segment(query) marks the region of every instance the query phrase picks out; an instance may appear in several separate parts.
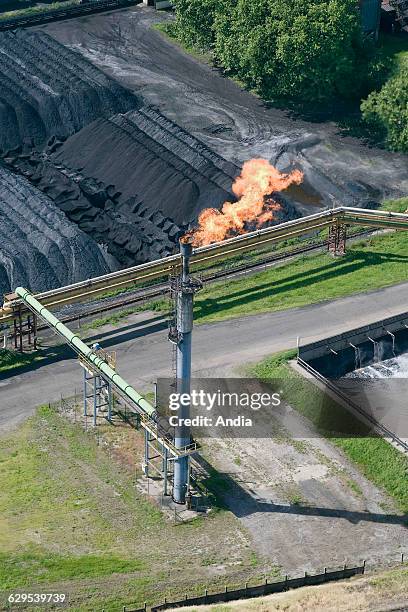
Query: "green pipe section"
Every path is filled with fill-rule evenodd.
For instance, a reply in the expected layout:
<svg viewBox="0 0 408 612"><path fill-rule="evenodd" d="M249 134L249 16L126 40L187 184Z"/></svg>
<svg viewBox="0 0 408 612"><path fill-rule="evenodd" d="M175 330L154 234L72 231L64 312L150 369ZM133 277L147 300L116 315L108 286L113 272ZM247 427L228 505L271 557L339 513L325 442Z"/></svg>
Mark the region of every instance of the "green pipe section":
<svg viewBox="0 0 408 612"><path fill-rule="evenodd" d="M29 308L45 321L47 325L56 330L67 342L72 348L88 362L96 367L104 376L104 378L111 382L128 398L139 407L142 412L153 418L156 412L154 407L130 385L112 368L86 344L46 308L28 291L22 287L18 287L15 292Z"/></svg>

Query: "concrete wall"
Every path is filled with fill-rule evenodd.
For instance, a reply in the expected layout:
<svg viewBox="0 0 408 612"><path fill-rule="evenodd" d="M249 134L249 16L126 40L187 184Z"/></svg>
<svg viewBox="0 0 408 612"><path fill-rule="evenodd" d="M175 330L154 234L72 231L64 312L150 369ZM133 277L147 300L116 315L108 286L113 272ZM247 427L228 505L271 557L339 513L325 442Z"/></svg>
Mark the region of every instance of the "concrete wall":
<svg viewBox="0 0 408 612"><path fill-rule="evenodd" d="M357 328L346 333L330 337L320 341L299 347L299 357L308 363L316 370L328 378L338 378L352 371L358 367L365 367L375 362L390 358L408 351L408 312L373 323L363 327ZM359 348L358 363L356 365L356 350L350 345L352 344ZM395 343L393 344L392 336L387 331L395 335ZM377 342L376 348L369 337Z"/></svg>

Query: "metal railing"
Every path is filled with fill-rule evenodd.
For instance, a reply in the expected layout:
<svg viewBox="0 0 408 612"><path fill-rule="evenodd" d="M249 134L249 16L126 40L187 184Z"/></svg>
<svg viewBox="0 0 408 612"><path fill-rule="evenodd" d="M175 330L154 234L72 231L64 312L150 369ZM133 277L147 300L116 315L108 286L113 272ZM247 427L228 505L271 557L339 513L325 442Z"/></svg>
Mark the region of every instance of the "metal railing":
<svg viewBox="0 0 408 612"><path fill-rule="evenodd" d="M300 366L328 388L353 410L356 412L372 425L375 431L379 434L391 439L396 445L401 447L404 451L408 453L408 443L403 440L385 426L380 423L364 410L357 403L352 400L336 385L298 356L297 362Z"/></svg>
<svg viewBox="0 0 408 612"><path fill-rule="evenodd" d="M269 581L267 578L263 583L256 585L249 585L247 582L242 588L229 588L225 586L224 590L212 593L206 588L203 595L189 597L186 593L185 598L174 601L169 601L165 598L161 604L150 606L150 612L157 612L179 607L208 605L238 600L260 597L276 593L280 593L305 586L312 586L345 579L364 574L366 565L364 561L363 564L355 567L348 567L345 565L340 569L327 570L327 567L321 574L308 574L306 571L302 576L290 578L287 575L283 580L275 581ZM131 607L125 606L122 612L142 612L148 608L146 603L143 607Z"/></svg>
<svg viewBox="0 0 408 612"><path fill-rule="evenodd" d="M190 261L192 271L199 266L242 254L249 251L266 247L276 242L289 239L323 229L337 223L383 227L391 227L395 229L408 230L408 214L352 208L341 207L259 230L242 235L217 243L195 249ZM124 290L138 283L146 283L162 277L167 278L174 270L179 271L181 264L180 254L171 256L56 289L39 293L36 297L48 308L58 308L64 305L92 299L114 290ZM12 294L5 297L5 301L0 311L0 323L14 320L13 310L19 301L16 295Z"/></svg>

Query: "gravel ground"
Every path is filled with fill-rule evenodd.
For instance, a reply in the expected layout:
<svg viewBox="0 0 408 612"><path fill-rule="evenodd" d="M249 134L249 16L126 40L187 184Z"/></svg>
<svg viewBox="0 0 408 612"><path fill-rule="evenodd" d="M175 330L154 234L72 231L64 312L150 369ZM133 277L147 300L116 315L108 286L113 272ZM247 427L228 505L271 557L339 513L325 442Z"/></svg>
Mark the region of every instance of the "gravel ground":
<svg viewBox="0 0 408 612"><path fill-rule="evenodd" d="M266 555L272 565L280 565L283 573L297 574L303 570L312 572L344 562L354 563L365 558L372 563L395 561L401 551L408 552L408 531L401 515L387 496L361 475L330 441L319 439L311 427L293 410L275 414L276 438L270 439L214 440L206 456L226 477L231 486L226 500L231 510L251 534L253 543L260 556ZM267 355L295 346L297 336L308 342L349 330L351 320L361 325L399 312L406 303L407 283L368 294L362 294L304 308L197 326L194 331L193 348L193 373L196 378L236 376L243 364L257 362ZM107 349L116 351L119 373L141 392L151 390L153 379L171 375L171 348L167 340L167 320L145 312L131 315L117 328L112 324L89 331L88 343L99 342ZM0 412L0 430L12 428L27 417L39 403L73 395L75 387L82 390L81 369L73 358L64 360L58 354L54 361L46 361L33 370L19 372L0 381L2 408Z"/></svg>
<svg viewBox="0 0 408 612"><path fill-rule="evenodd" d="M274 438L256 439L220 439L209 442L208 451L211 461L226 478L230 485L224 498L228 507L250 532L256 549L290 574L298 575L305 571L312 573L327 567L360 562L366 559L369 564L377 565L397 560L401 551L407 553L408 545L407 517L397 511L391 499L365 478L330 441L319 437L309 422L288 406L281 406L269 417L268 428L275 427Z"/></svg>
<svg viewBox="0 0 408 612"><path fill-rule="evenodd" d="M140 5L127 10L51 24L42 28L59 41L82 53L86 58L134 92L148 104L153 105L169 118L201 140L220 155L239 166L250 157L263 156L282 169L296 164L305 172L305 186L301 189L294 189L291 194L300 212L309 213L336 202L346 205L366 206L381 201L384 197L408 194L407 157L366 146L357 139L340 137L337 126L330 122L314 123L292 118L284 111L270 108L256 97L244 91L232 81L224 78L216 70L188 55L151 28L154 23L171 19L171 15L161 13Z"/></svg>

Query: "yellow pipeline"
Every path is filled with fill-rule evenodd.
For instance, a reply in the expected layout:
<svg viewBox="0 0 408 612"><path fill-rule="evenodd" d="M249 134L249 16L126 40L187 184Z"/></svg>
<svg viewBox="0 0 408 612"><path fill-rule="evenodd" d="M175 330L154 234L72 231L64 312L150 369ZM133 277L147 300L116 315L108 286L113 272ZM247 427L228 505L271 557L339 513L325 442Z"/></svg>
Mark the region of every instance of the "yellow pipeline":
<svg viewBox="0 0 408 612"><path fill-rule="evenodd" d="M196 266L242 253L282 240L297 236L332 225L335 222L353 225L362 225L378 227L392 227L396 229L408 230L408 215L404 214L378 210L362 209L346 207L340 207L329 211L325 211L283 223L278 225L242 235L217 243L195 249L190 261L192 269ZM53 308L60 307L65 304L74 303L84 300L94 299L112 289L124 289L133 285L138 282L144 282L167 276L171 271L180 267L181 263L180 254L172 256L150 262L77 283L72 285L41 293L37 297L47 306ZM13 320L13 304L6 303L0 310L0 324Z"/></svg>

